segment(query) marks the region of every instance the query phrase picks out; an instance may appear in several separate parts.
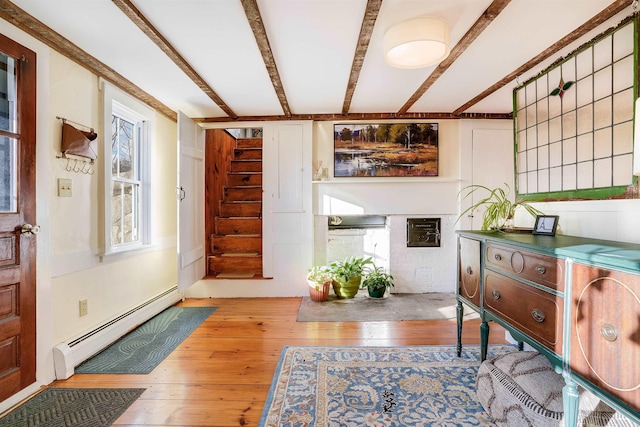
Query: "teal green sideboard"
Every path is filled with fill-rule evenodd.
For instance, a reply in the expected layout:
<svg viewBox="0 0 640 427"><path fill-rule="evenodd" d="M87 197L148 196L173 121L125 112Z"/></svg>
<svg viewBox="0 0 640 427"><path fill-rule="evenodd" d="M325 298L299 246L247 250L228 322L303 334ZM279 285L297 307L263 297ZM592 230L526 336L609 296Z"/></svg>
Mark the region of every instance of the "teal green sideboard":
<svg viewBox="0 0 640 427"><path fill-rule="evenodd" d="M585 388L640 425L640 245L636 244L560 235L552 236L515 233L473 231L458 231L458 284L457 288L458 352L462 349L461 338L464 307L468 307L478 312L481 318L481 359L487 357L490 322L496 322L509 331L515 340L526 343L546 356L557 371L563 375L566 384L563 391L566 426L576 425L578 406L578 385Z"/></svg>

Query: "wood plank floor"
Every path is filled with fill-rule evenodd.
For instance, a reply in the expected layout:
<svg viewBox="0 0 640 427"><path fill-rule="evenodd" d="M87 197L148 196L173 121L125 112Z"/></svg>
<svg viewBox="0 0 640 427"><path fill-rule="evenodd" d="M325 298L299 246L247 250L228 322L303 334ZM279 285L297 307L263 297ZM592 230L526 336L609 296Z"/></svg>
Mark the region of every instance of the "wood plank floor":
<svg viewBox="0 0 640 427"><path fill-rule="evenodd" d="M316 322L296 322L300 298L226 298L221 299L188 299L179 306L217 306L217 310L190 335L180 346L148 375L76 374L67 380L53 382L53 387L143 387L147 389L137 401L115 422L113 426L211 426L216 427L257 426L283 346L317 346L321 345L340 346L456 345L456 321ZM479 319L464 322L463 344L479 344ZM496 324L491 324L490 343L504 343L504 329Z"/></svg>

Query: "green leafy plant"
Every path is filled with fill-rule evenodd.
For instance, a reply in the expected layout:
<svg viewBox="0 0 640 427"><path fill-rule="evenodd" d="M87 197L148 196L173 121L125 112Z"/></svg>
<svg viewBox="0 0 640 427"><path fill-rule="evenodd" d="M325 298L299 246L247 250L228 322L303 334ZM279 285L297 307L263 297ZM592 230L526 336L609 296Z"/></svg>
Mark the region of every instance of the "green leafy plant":
<svg viewBox="0 0 640 427"><path fill-rule="evenodd" d="M350 280L351 278L363 275L367 266L374 264L370 256L367 258L351 256L342 261L335 261L330 264L330 272L334 278L338 278L346 282Z"/></svg>
<svg viewBox="0 0 640 427"><path fill-rule="evenodd" d="M361 289L377 290L390 288L394 286L394 279L392 275L386 272L384 268L379 266L373 266L375 267L364 275L361 285Z"/></svg>
<svg viewBox="0 0 640 427"><path fill-rule="evenodd" d="M459 196L466 192L462 200L465 200L478 191L488 193L486 197L482 198L478 201L463 211L458 217L457 222L466 214L473 211L482 206L487 207L482 218L481 230L499 230L504 229L508 220L512 220L514 216L516 208L521 207L534 217L543 213L523 200L517 200L513 203L509 198L511 188L505 183L506 189L499 187L493 189L480 185L471 185L464 188L460 191Z"/></svg>
<svg viewBox="0 0 640 427"><path fill-rule="evenodd" d="M331 271L329 267L324 265L322 266L315 266L310 269L307 276L307 280L320 284L326 283L327 282L331 282L333 278Z"/></svg>

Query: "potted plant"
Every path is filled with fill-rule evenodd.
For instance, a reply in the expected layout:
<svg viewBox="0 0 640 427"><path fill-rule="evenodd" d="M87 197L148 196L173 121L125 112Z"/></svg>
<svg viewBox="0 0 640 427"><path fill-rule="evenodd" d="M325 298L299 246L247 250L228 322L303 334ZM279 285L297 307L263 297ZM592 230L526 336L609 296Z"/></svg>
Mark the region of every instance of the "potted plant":
<svg viewBox="0 0 640 427"><path fill-rule="evenodd" d="M351 256L341 261L335 261L330 264L330 269L333 279L332 283L334 291L337 297L342 299L353 298L359 290L363 275L367 266L373 264L371 257L367 258Z"/></svg>
<svg viewBox="0 0 640 427"><path fill-rule="evenodd" d="M322 302L327 301L330 287L332 280L332 275L328 266L314 266L308 271L307 279L311 299L316 302Z"/></svg>
<svg viewBox="0 0 640 427"><path fill-rule="evenodd" d="M460 191L459 195L466 191L462 200L466 199L476 192L481 191L488 193L486 197L482 198L462 212L458 217L457 221L469 212L473 212L478 208L483 206L487 209L483 212L481 230L499 230L508 231L513 230L513 221L515 210L519 207L524 208L528 213L534 217L543 213L523 200L517 200L513 203L509 198L511 188L505 183L506 190L499 187L493 189L480 185L471 185L464 188Z"/></svg>
<svg viewBox="0 0 640 427"><path fill-rule="evenodd" d="M385 271L383 267L374 266L373 270L369 271L364 277L361 284L361 289L367 289L370 297L375 298L381 298L385 295L386 289L394 286L394 280L393 276Z"/></svg>

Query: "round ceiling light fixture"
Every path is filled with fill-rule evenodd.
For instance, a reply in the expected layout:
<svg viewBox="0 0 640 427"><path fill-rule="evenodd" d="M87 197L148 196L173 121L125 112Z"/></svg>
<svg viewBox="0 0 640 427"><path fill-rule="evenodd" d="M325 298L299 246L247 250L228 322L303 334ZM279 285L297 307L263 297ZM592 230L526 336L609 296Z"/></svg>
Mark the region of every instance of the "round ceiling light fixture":
<svg viewBox="0 0 640 427"><path fill-rule="evenodd" d="M420 17L401 22L391 27L385 32L383 42L386 62L393 67L409 69L422 68L438 63L445 59L449 54L450 31L448 25L444 20L434 17Z"/></svg>

